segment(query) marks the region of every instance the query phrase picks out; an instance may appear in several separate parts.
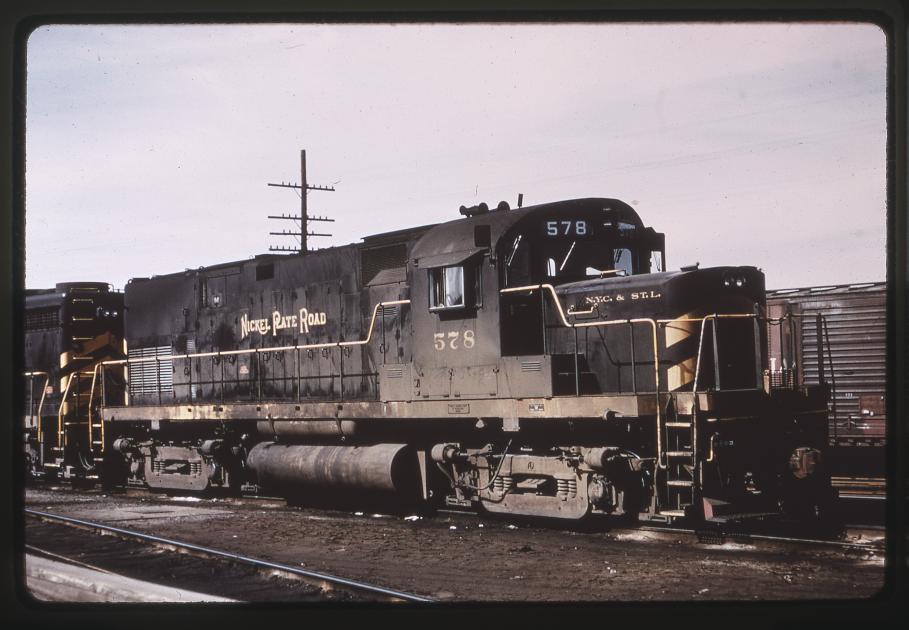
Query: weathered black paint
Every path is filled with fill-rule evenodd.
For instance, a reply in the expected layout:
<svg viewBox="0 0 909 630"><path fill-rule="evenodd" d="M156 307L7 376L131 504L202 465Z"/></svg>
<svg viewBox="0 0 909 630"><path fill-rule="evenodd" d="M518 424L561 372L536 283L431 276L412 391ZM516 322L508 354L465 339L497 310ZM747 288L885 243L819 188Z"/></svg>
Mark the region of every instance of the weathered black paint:
<svg viewBox="0 0 909 630"><path fill-rule="evenodd" d="M241 483L247 453L265 453L263 443L278 442L273 451L304 457L307 466L284 470L282 455L254 465L282 484L340 486L384 478L357 466L356 449L406 444L414 454L424 500L435 490L449 502L482 505L493 511L578 518L590 511L643 513L662 519L703 514L700 499L755 499L747 508L777 510L777 499L800 505L811 501L814 485L793 483L789 468L792 449L822 447L826 439L823 400L816 389L775 391L766 386L767 336L756 320L766 314L763 274L752 266L665 271L664 236L645 226L632 208L619 200L592 198L477 213L446 223L368 237L363 242L297 256L267 256L130 282L125 291L130 352L157 349L166 355L154 377L168 387L149 387L149 373L133 365L131 405L106 405L102 413L113 434L141 445L121 452L136 482L152 466L155 486L181 488ZM430 297L431 279L451 278L453 299L445 305ZM440 446L452 456L436 469L426 458ZM591 449L600 454L597 467L583 463ZM378 315L368 343L337 346L366 339L374 312ZM156 444L169 450L163 461L155 454ZM748 483L765 491L761 496L748 493ZM223 447L216 451L204 447L215 441ZM376 310L380 301L398 303Z"/></svg>

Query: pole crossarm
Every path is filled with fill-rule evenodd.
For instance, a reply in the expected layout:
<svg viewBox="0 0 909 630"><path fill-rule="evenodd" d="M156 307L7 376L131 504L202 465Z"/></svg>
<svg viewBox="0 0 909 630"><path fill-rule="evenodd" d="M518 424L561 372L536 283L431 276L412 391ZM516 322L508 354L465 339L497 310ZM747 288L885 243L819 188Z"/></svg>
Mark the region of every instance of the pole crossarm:
<svg viewBox="0 0 909 630"><path fill-rule="evenodd" d="M328 191L335 191L334 186L320 186L307 184L306 169L306 150L301 150L300 170L301 178L301 184L281 181L280 183L266 183L271 187L287 188L305 191L300 195L300 212L298 216L288 214L274 215L268 215L268 219L291 220L298 221L299 231L270 232L269 235L288 236L295 236L299 241L299 247L295 249L284 247L269 247L269 251L284 251L295 252L299 254L305 254L311 251L307 242L307 237L314 236L322 236L329 237L333 235L325 233L316 233L308 229L309 221L335 222L333 219L322 216L309 216L307 208L307 196L309 190Z"/></svg>
<svg viewBox="0 0 909 630"><path fill-rule="evenodd" d="M286 183L282 182L280 183L267 183L267 186L274 187L279 187L297 189L315 190L326 191L335 191L335 187L318 186L312 185L308 185L302 186L298 184L293 183Z"/></svg>

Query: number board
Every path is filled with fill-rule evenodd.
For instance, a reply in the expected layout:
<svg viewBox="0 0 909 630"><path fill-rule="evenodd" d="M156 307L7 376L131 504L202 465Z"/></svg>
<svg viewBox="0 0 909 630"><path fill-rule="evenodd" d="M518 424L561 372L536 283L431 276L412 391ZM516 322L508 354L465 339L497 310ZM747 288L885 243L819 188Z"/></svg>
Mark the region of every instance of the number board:
<svg viewBox="0 0 909 630"><path fill-rule="evenodd" d="M593 235L593 223L585 219L559 219L543 221L543 232L546 237L568 237L572 238L583 237L588 237Z"/></svg>

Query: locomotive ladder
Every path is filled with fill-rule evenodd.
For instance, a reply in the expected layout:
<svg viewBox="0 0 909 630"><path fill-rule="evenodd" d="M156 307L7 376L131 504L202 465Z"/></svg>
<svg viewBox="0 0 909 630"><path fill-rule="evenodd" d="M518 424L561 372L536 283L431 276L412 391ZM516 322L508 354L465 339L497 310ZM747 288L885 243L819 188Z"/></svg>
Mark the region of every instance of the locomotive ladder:
<svg viewBox="0 0 909 630"><path fill-rule="evenodd" d="M690 414L683 415L675 413L674 400L671 396L667 402L666 421L664 425L666 433L665 449L658 448L658 467L663 469L665 474L666 500L665 509L657 510L660 514L671 517L698 516L687 509L694 507L700 495L702 469L699 460L698 435L698 388L704 345L705 333L709 321L712 331L714 362L718 353L717 340L717 324L720 319L736 319L749 318L755 321L755 339L758 339L757 320L753 314L719 314L715 313L699 318L687 318L674 321L692 321L700 323L700 330L694 377L691 389L692 397L692 406ZM719 374L716 378L719 384ZM758 366L757 373L761 374Z"/></svg>
<svg viewBox="0 0 909 630"><path fill-rule="evenodd" d="M666 431L666 445L663 455L665 467L666 505L658 511L661 515L678 518L686 515L686 508L694 505L699 487L697 476L698 468L696 445L696 410L690 415L667 414L667 418L673 418L664 423Z"/></svg>
<svg viewBox="0 0 909 630"><path fill-rule="evenodd" d="M66 453L78 453L78 464L88 472L94 467L94 462L100 461L103 454L103 425L101 420L93 417L92 408L94 403L93 396L97 374L95 369L80 369L71 373L67 379L58 413L58 420L56 445L50 449L57 453L56 460L57 468L63 469L67 463ZM83 459L84 454L91 455L91 462ZM94 363L84 367L94 368ZM86 437L81 439L80 434Z"/></svg>

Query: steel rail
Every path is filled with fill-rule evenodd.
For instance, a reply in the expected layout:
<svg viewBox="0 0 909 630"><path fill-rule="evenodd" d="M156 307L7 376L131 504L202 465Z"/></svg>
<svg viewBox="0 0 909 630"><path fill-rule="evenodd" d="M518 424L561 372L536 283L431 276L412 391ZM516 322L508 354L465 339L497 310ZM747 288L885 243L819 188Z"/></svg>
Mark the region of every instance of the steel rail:
<svg viewBox="0 0 909 630"><path fill-rule="evenodd" d="M754 534L730 532L717 532L718 534L731 539L737 539L743 542L756 541L807 544L844 548L868 550L872 551L880 547L873 543L855 543L818 539L811 539ZM642 531L649 531L659 533L688 534L697 535L699 530L678 528L649 526L641 526L636 529ZM712 534L715 532L706 532Z"/></svg>
<svg viewBox="0 0 909 630"><path fill-rule="evenodd" d="M302 569L295 567L210 548L98 523L26 508L24 512L29 515L50 521L112 533L120 536L158 545L165 545L209 556L249 565L262 569L270 569L290 573L311 580L323 582L336 586L340 586L357 591L379 595L392 599L415 603L434 603L433 599L422 596L336 576Z"/></svg>
<svg viewBox="0 0 909 630"><path fill-rule="evenodd" d="M117 575L115 573L97 566L85 563L78 560L27 544L23 547L28 551L62 562L94 571L96 571L112 575Z"/></svg>

